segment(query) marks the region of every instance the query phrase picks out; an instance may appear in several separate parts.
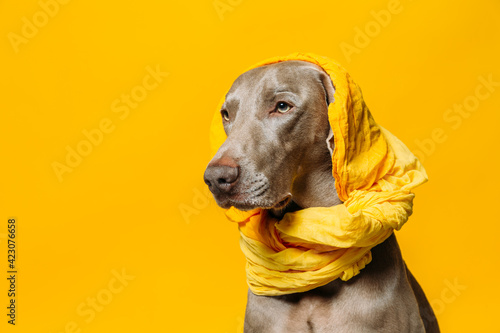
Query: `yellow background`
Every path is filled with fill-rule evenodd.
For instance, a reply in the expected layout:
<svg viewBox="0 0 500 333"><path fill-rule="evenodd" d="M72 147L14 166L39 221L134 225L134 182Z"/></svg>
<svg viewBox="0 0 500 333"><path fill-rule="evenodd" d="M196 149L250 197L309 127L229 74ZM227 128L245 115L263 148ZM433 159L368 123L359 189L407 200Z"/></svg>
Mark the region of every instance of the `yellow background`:
<svg viewBox="0 0 500 333"><path fill-rule="evenodd" d="M474 97L481 76L500 83L500 2L496 0L457 1L402 0L386 26L378 24L372 11L388 10L394 1L264 1L260 0L182 1L119 1L73 0L61 5L45 23L38 0L0 2L0 166L0 273L1 332L241 332L246 298L244 259L239 249L237 227L225 220L211 198L207 200L202 175L210 157L207 130L217 102L235 78L250 65L271 56L303 51L329 56L343 64L360 85L375 119L414 150L419 151L431 180L416 191L415 214L397 235L406 261L434 306L443 332L499 332L499 277L498 159L500 90L498 86L455 128L444 118L448 109ZM6 238L8 217L18 218L18 289L17 326L7 325ZM53 169L53 162L65 163L67 145L74 149L86 139L82 131L97 129L102 119L110 119L115 127L74 169L59 180ZM122 120L112 107L115 100L141 86L150 68L170 73ZM10 40L14 34L22 36L25 19L33 22L33 15L39 21L39 31L15 48ZM95 297L107 301L91 319L77 311ZM131 277L119 292L109 293L120 285L113 275L123 270ZM433 130L440 128L446 138L432 139ZM350 55L341 50L347 43L358 50ZM417 142L427 142L428 151L423 154ZM359 37L359 33L370 27L368 40ZM229 5L219 14L213 3ZM448 285L459 283L457 291Z"/></svg>

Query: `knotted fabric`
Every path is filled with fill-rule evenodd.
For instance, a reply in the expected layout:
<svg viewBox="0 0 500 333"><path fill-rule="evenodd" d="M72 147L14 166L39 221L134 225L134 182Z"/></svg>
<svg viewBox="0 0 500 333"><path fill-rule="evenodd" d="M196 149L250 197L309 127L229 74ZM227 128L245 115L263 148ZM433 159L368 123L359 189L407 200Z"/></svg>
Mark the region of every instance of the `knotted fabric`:
<svg viewBox="0 0 500 333"><path fill-rule="evenodd" d="M326 284L337 278L346 281L359 273L371 260L371 249L388 238L394 230L399 230L412 214L413 188L427 181L427 175L419 161L400 140L375 122L363 99L361 91L343 67L330 59L312 54L297 53L282 57L275 57L261 62L250 68L291 60L307 61L319 66L329 75L335 88L334 101L328 107L328 117L334 136L334 148L332 156L332 169L336 190L343 204L330 207L314 207L287 213L279 220L269 215L267 211L259 208L251 211L241 211L232 207L225 212L229 220L238 223L240 234L240 245L247 261L246 268L248 285L253 293L259 295L280 295L307 291ZM216 152L226 138L219 111L224 99L222 99L211 124L210 137L212 152Z"/></svg>

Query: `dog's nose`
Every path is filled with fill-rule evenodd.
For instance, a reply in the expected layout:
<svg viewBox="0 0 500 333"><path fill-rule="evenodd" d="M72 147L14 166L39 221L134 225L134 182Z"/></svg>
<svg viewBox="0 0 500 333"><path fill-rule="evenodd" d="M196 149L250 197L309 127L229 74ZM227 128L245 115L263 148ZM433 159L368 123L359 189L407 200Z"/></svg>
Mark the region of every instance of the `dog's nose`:
<svg viewBox="0 0 500 333"><path fill-rule="evenodd" d="M224 157L212 162L208 165L204 175L204 180L207 185L212 193L219 192L224 193L228 193L231 189L236 183L238 179L239 175L239 167L236 162L232 159L227 157Z"/></svg>

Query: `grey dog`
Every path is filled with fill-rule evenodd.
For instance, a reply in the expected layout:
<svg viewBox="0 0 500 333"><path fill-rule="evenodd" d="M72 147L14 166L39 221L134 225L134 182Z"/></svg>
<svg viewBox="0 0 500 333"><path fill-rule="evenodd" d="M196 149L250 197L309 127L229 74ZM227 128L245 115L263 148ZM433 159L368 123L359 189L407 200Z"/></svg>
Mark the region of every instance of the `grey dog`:
<svg viewBox="0 0 500 333"><path fill-rule="evenodd" d="M286 61L253 69L239 76L227 94L221 113L221 119L228 137L209 164L205 172L204 178L220 207L227 208L233 206L244 211L260 207L268 210L278 218L291 211L311 207L329 207L342 203L335 190L335 180L332 175L331 153L332 149L331 131L327 113L329 103L333 102L334 88L330 78L321 68L311 63L300 61ZM324 286L306 292L277 296L255 296L249 289L244 328L244 332L284 332L440 332L432 309L423 291L403 261L397 239L393 234L385 241L372 249L372 262L358 275L346 282L337 279Z"/></svg>

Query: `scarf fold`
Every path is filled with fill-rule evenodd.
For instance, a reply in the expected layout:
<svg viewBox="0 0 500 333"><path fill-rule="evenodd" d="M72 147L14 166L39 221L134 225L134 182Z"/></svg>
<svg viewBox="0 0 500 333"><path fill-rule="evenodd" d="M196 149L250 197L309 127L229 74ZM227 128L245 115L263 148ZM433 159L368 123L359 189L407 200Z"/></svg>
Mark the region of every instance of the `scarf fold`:
<svg viewBox="0 0 500 333"><path fill-rule="evenodd" d="M334 136L334 148L332 158L332 171L338 196L345 203L331 207L313 207L286 214L280 221L268 215L267 211L259 208L246 212L232 207L225 212L229 220L238 223L240 234L240 246L247 260L246 268L248 285L254 294L273 296L307 291L326 284L338 278L346 281L359 273L371 260L371 249L388 238L394 230L399 230L412 214L412 203L414 196L411 190L427 181L427 175L419 161L400 140L374 121L363 99L361 90L342 67L330 59L312 54L295 53L288 56L272 58L257 64L249 69L283 61L298 60L311 62L321 67L330 77L335 88L334 102L329 105L328 116ZM212 149L214 154L226 138L218 108L213 118L210 136Z"/></svg>

